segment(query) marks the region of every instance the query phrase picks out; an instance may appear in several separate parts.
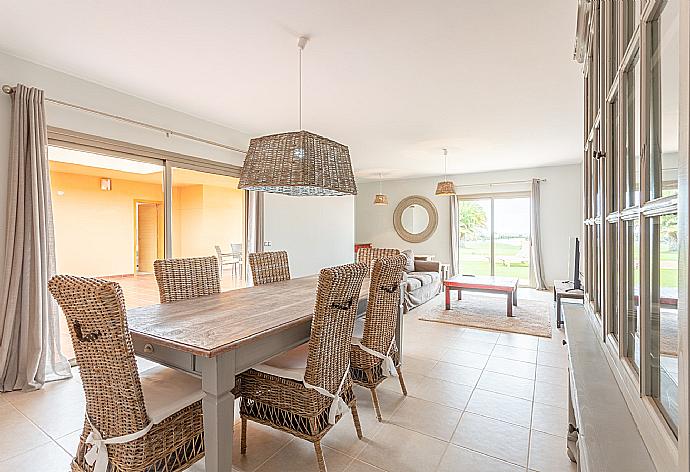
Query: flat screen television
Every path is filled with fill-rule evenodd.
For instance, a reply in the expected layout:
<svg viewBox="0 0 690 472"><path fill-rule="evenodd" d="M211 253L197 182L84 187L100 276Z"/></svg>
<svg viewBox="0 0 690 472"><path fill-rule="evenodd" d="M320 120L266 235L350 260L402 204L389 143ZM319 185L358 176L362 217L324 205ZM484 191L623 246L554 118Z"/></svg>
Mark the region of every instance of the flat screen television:
<svg viewBox="0 0 690 472"><path fill-rule="evenodd" d="M572 276L573 290L581 290L580 271L580 261L581 257L580 252L580 243L579 238L575 237L573 242L571 238L571 244L572 248L570 252L571 252L572 262Z"/></svg>

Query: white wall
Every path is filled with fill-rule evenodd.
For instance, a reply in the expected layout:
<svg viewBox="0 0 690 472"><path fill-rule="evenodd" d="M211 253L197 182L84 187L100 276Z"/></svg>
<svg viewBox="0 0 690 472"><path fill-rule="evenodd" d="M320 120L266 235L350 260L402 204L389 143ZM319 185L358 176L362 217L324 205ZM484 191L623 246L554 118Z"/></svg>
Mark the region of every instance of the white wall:
<svg viewBox="0 0 690 472"><path fill-rule="evenodd" d="M380 183L359 184L359 192L355 205L356 213L355 226L357 243L372 243L377 247L412 248L416 253L435 254L438 261L450 262L450 222L449 197L435 197L434 192L438 178L383 181L383 193L388 195L390 204L386 206L376 206L372 204ZM547 281L559 278L568 279L568 260L569 238L573 236L581 236L582 210L581 165L574 165L513 170L451 176L460 194L473 194L512 191L529 191L529 184L523 184L462 187L468 184L482 184L540 178L547 179L541 185L541 210L542 246L545 274ZM393 213L398 203L404 198L412 195L420 195L431 199L439 212L439 223L436 231L429 240L417 244L407 243L398 236L393 227Z"/></svg>
<svg viewBox="0 0 690 472"><path fill-rule="evenodd" d="M249 136L233 129L203 120L51 69L0 53L0 84L14 85L19 83L44 89L46 96L152 124L245 149L248 145ZM314 273L325 264L346 262L352 259L354 234L353 223L353 198L344 198L313 200L297 198L286 199L270 196L266 200L266 223L273 241L273 248L288 248L297 274ZM164 134L48 103L46 107L47 121L49 125L199 157L240 165L243 161L243 154L178 138L167 138ZM11 109L9 95L0 92L0 267L4 266L7 195L6 191ZM308 215L316 215L317 221Z"/></svg>
<svg viewBox="0 0 690 472"><path fill-rule="evenodd" d="M265 220L264 239L272 245L264 249L272 251L287 250L289 257L291 276L296 277L318 273L321 268L348 263L354 261L354 219L355 197L295 197L272 194L265 194Z"/></svg>

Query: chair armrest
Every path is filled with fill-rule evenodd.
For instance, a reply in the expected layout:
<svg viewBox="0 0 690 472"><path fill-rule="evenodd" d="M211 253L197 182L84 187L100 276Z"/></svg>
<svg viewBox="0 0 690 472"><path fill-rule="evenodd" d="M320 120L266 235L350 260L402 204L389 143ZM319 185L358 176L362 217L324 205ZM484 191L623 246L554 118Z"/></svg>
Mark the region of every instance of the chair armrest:
<svg viewBox="0 0 690 472"><path fill-rule="evenodd" d="M416 260L414 265L415 269L415 272L440 272L440 261L434 261Z"/></svg>

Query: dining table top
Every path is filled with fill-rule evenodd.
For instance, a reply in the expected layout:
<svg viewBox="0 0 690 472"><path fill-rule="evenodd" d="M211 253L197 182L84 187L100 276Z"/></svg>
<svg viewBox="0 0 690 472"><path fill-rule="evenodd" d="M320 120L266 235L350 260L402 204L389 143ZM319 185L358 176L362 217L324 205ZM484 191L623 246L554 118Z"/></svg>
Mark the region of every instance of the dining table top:
<svg viewBox="0 0 690 472"><path fill-rule="evenodd" d="M198 298L162 304L127 309L127 319L130 332L135 336L175 349L206 357L213 357L273 333L310 321L313 315L319 276L313 275L279 282L227 291ZM368 298L369 278L363 282L359 301Z"/></svg>

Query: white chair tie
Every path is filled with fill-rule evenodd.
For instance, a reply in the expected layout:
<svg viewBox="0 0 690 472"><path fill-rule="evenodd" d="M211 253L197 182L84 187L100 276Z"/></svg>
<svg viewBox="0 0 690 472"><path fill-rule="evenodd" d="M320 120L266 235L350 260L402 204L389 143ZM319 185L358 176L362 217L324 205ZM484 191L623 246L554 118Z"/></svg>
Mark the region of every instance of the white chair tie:
<svg viewBox="0 0 690 472"><path fill-rule="evenodd" d="M382 367L383 375L387 377L388 376L398 377L398 375L394 360L390 354L393 348L395 342L395 338L393 338L389 347L388 351L384 354L378 352L365 346L361 343L361 339L357 338L353 338L351 342L352 345L357 346L365 352L373 356L383 360Z"/></svg>
<svg viewBox="0 0 690 472"><path fill-rule="evenodd" d="M140 438L147 434L153 426L153 422L151 422L143 429L137 432L122 436L108 439L103 439L102 435L93 425L87 415L87 420L89 423L91 431L86 440L87 444L92 446L84 456L85 461L89 466L94 467L93 472L106 472L109 462L107 449L107 445L112 444L121 444L130 442Z"/></svg>
<svg viewBox="0 0 690 472"><path fill-rule="evenodd" d="M336 417L345 413L349 410L349 406L342 398L340 394L350 369L350 365L348 364L343 377L337 390L336 394L332 394L324 388L312 385L303 380L303 384L305 388L312 389L325 396L333 399L329 412L328 420L329 424L334 425L336 424Z"/></svg>

